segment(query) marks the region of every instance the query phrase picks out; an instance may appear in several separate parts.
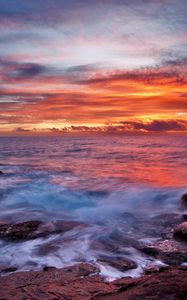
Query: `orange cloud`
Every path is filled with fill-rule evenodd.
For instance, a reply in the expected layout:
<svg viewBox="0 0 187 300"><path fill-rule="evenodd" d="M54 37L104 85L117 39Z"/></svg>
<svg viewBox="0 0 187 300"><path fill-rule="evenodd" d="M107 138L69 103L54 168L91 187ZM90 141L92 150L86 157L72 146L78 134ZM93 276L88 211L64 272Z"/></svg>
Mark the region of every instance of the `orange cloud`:
<svg viewBox="0 0 187 300"><path fill-rule="evenodd" d="M92 126L104 126L107 122L114 123L122 120L126 121L152 119L171 120L175 120L180 117L181 121L185 121L187 110L187 74L185 64L186 59L172 60L164 62L161 67L151 68L142 68L138 70L122 70L110 71L102 70L96 65L89 65L72 67L53 74L53 70L47 67L38 64L6 62L2 63L3 70L2 75L5 84L5 88L0 92L0 103L2 110L0 117L0 125L3 131L9 131L15 128L24 128L27 130L34 128L41 130L48 128L56 128L61 130L62 127L81 126L92 124ZM179 131L186 131L182 125L172 129ZM143 126L140 130L147 130ZM137 127L131 127L136 131Z"/></svg>

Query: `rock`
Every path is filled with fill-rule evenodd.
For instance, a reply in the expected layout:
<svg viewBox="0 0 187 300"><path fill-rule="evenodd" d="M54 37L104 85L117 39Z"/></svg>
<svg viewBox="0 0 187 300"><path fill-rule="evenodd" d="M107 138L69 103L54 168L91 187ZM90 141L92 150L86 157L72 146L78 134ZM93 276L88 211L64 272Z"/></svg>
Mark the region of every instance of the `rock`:
<svg viewBox="0 0 187 300"><path fill-rule="evenodd" d="M91 274L94 274L99 273L99 268L94 265L87 263L81 263L76 265L75 265L64 268L63 267L63 272L67 272L70 273L75 274L81 277L82 276L87 276ZM45 266L43 269L44 272L53 271L58 271L61 270L53 266Z"/></svg>
<svg viewBox="0 0 187 300"><path fill-rule="evenodd" d="M42 236L46 236L50 234L57 234L64 233L73 229L79 226L79 228L81 227L85 227L86 225L86 224L74 221L62 220L56 220L46 223L42 223L39 227L37 231L37 234Z"/></svg>
<svg viewBox="0 0 187 300"><path fill-rule="evenodd" d="M180 224L175 227L174 230L173 234L176 239L179 239L183 241L187 241L187 222L184 222Z"/></svg>
<svg viewBox="0 0 187 300"><path fill-rule="evenodd" d="M0 277L0 299L29 299L27 300L33 299L37 300L42 299L85 299L89 299L92 294L96 293L100 290L107 292L110 288L98 275L94 275L98 269L94 266L90 264L85 264L76 265L62 269L58 269L50 270L50 272L23 272L12 274L13 276Z"/></svg>
<svg viewBox="0 0 187 300"><path fill-rule="evenodd" d="M153 263L148 264L145 268L144 270L144 274L149 275L147 274L152 274L157 273L163 271L170 268L169 267L169 266L163 264L159 264L159 265L152 262Z"/></svg>
<svg viewBox="0 0 187 300"><path fill-rule="evenodd" d="M11 273L17 271L17 267L13 266L11 266L4 264L0 264L0 273Z"/></svg>
<svg viewBox="0 0 187 300"><path fill-rule="evenodd" d="M86 225L76 222L72 221L68 221L58 220L57 221L46 223L44 223L40 221L29 221L21 223L13 224L0 224L0 238L7 239L9 239L13 241L24 240L34 239L47 236L51 234L63 233L72 229L77 226L84 226Z"/></svg>
<svg viewBox="0 0 187 300"><path fill-rule="evenodd" d="M43 223L39 221L27 221L29 222L25 222L16 224L6 224L0 225L0 238L7 238L13 240L24 240L36 238L36 234L35 233L39 227L39 226Z"/></svg>
<svg viewBox="0 0 187 300"><path fill-rule="evenodd" d="M38 256L41 256L42 257L58 251L60 249L61 245L58 244L53 241L52 243L50 242L46 242L42 243L36 247L35 246L34 254Z"/></svg>
<svg viewBox="0 0 187 300"><path fill-rule="evenodd" d="M3 175L4 174L3 171L0 170L0 175Z"/></svg>
<svg viewBox="0 0 187 300"><path fill-rule="evenodd" d="M142 245L139 250L143 251L145 253L153 256L161 260L165 263L171 265L177 265L187 261L187 247L176 241L172 240L165 240L149 245Z"/></svg>
<svg viewBox="0 0 187 300"><path fill-rule="evenodd" d="M50 266L47 266L43 267L43 269L44 272L52 271L56 269L56 267Z"/></svg>
<svg viewBox="0 0 187 300"><path fill-rule="evenodd" d="M149 221L147 227L148 227L152 228L152 232L155 233L152 235L153 237L158 236L159 238L168 239L172 238L172 234L171 229L182 221L181 215L180 214L170 213L164 213L166 214L162 214L152 217ZM150 230L151 229L147 229L148 234ZM147 233L146 234L147 236Z"/></svg>
<svg viewBox="0 0 187 300"><path fill-rule="evenodd" d="M1 269L2 274L3 273L11 273L17 271L17 267L7 267L9 268Z"/></svg>
<svg viewBox="0 0 187 300"><path fill-rule="evenodd" d="M112 231L109 235L105 236L99 236L99 238L95 240L93 240L91 246L93 249L102 250L113 253L116 253L119 257L121 253L121 248L126 248L132 247L137 248L139 244L139 242L135 235L132 232L128 233L125 231L123 225L121 225L122 230L121 231L117 230ZM127 248L127 253L126 252L127 256L129 252ZM123 254L125 254L124 251L126 250L122 250Z"/></svg>
<svg viewBox="0 0 187 300"><path fill-rule="evenodd" d="M187 268L184 267L172 268L150 275L146 275L139 278L125 278L110 282L106 282L99 276L93 273L95 270L94 266L87 264L80 264L68 268L51 270L50 272L19 272L11 274L7 276L0 277L0 299L12 300L13 299L19 300L24 299L30 300L32 299L39 300L43 299L48 300L61 300L65 299L70 300L106 300L142 300L146 299L163 300L185 300L187 292Z"/></svg>
<svg viewBox="0 0 187 300"><path fill-rule="evenodd" d="M137 214L135 217L130 215L126 213L124 216L123 223L121 223L121 227L125 233L125 238L133 237L135 241L136 240L142 238L148 238L146 237L154 238L156 237L165 239L172 238L172 236L171 229L176 225L182 222L182 218L181 214L173 213L168 213L160 214L150 217L146 219L141 216L138 217Z"/></svg>
<svg viewBox="0 0 187 300"><path fill-rule="evenodd" d="M88 226L84 223L79 222L75 221L61 220L57 220L53 222L54 228L55 226L55 231L60 233L68 231L73 229L78 226L82 228Z"/></svg>
<svg viewBox="0 0 187 300"><path fill-rule="evenodd" d="M118 271L124 272L130 269L132 269L137 268L137 264L133 261L128 259L116 256L114 257L113 257L104 256L100 258L98 262L100 262L110 266L114 268L120 270Z"/></svg>
<svg viewBox="0 0 187 300"><path fill-rule="evenodd" d="M184 194L183 194L181 198L182 204L183 206L187 207L187 193L186 193Z"/></svg>
<svg viewBox="0 0 187 300"><path fill-rule="evenodd" d="M88 276L92 274L98 274L99 272L99 268L96 266L92 264L86 263L81 263L79 264L68 267L67 267L63 269L67 272L71 272L72 274L74 273L79 276L81 277L84 276Z"/></svg>
<svg viewBox="0 0 187 300"><path fill-rule="evenodd" d="M117 292L110 293L97 297L93 297L94 300L173 300L186 300L187 289L187 285L185 283L187 279L187 268L173 268L166 270L162 271L156 274L149 275L136 279L130 279L126 280L125 278L117 281L113 283L119 285L119 288Z"/></svg>

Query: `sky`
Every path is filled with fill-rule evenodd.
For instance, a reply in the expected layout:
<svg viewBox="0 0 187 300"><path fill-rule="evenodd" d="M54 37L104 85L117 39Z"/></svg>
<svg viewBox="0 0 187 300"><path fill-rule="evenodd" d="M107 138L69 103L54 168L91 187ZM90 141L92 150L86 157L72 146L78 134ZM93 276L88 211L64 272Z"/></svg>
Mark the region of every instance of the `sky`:
<svg viewBox="0 0 187 300"><path fill-rule="evenodd" d="M95 131L110 132L187 132L187 0L44 0L0 0L0 133L6 134L14 132L18 134L43 132L50 133Z"/></svg>

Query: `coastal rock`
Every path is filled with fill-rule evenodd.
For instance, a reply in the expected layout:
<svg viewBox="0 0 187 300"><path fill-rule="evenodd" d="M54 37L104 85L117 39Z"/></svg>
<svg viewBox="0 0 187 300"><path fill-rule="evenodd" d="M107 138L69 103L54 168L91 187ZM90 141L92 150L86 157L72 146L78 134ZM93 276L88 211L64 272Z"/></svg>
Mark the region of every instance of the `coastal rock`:
<svg viewBox="0 0 187 300"><path fill-rule="evenodd" d="M13 299L18 300L25 299L30 300L32 299L39 300L43 299L48 300L72 300L140 300L149 299L160 300L174 299L177 300L185 300L187 292L187 268L183 267L171 268L159 272L155 274L147 275L137 278L123 278L109 283L104 281L101 277L96 274L93 266L86 264L80 264L68 268L51 270L50 272L19 272L6 276L0 277L0 299L12 300ZM88 270L87 274L84 270Z"/></svg>
<svg viewBox="0 0 187 300"><path fill-rule="evenodd" d="M11 273L17 271L17 267L13 266L11 266L0 264L0 273L3 273L1 274L6 273Z"/></svg>
<svg viewBox="0 0 187 300"><path fill-rule="evenodd" d="M163 240L165 241L161 241L154 244L145 245L145 244L140 247L140 250L147 254L151 255L161 260L165 263L171 265L177 265L187 261L187 247L176 241L172 240Z"/></svg>
<svg viewBox="0 0 187 300"><path fill-rule="evenodd" d="M43 267L43 269L44 272L52 271L56 269L56 267L50 266L47 266Z"/></svg>
<svg viewBox="0 0 187 300"><path fill-rule="evenodd" d="M0 170L0 175L3 175L4 174L3 171Z"/></svg>
<svg viewBox="0 0 187 300"><path fill-rule="evenodd" d="M177 300L186 300L187 287L185 283L187 279L187 268L173 268L171 269L163 270L156 274L148 275L142 277L137 279L122 279L114 282L113 285L118 285L119 289L114 293L110 293L92 298L95 300L172 300L170 299Z"/></svg>
<svg viewBox="0 0 187 300"><path fill-rule="evenodd" d="M173 234L176 239L179 239L183 241L187 241L187 222L184 222L180 224L175 227L174 230Z"/></svg>
<svg viewBox="0 0 187 300"><path fill-rule="evenodd" d="M129 214L125 213L124 216L124 220L120 227L124 229L125 234L125 238L127 238L127 233L130 232L128 238L133 237L135 241L136 240L140 238L152 237L156 237L165 239L172 238L172 234L171 229L178 224L182 222L182 218L181 214L173 213L167 213L155 215L146 219L141 216L135 215L137 216L132 216Z"/></svg>
<svg viewBox="0 0 187 300"><path fill-rule="evenodd" d="M86 225L76 222L72 221L68 221L58 220L57 221L46 223L44 223L40 221L29 221L21 223L13 224L0 224L0 238L3 239L9 239L13 241L26 240L34 239L47 236L51 234L54 234L63 233L72 229L77 226L84 226Z"/></svg>
<svg viewBox="0 0 187 300"><path fill-rule="evenodd" d="M65 270L67 272L71 272L71 273L76 275L74 276L86 277L90 275L98 274L99 272L99 268L96 266L92 264L88 263L79 263L81 264L72 265L74 266L67 267L62 270Z"/></svg>
<svg viewBox="0 0 187 300"><path fill-rule="evenodd" d="M187 193L186 193L184 194L183 194L181 198L182 204L183 206L187 207Z"/></svg>
<svg viewBox="0 0 187 300"><path fill-rule="evenodd" d="M152 235L153 237L158 236L159 238L168 239L172 238L172 234L171 229L182 221L180 220L182 219L180 214L172 213L166 213L164 214L160 214L151 218L149 221L148 225L145 227L147 228L145 234L150 231L151 234L151 228L153 233ZM149 226L150 228L150 229L148 228Z"/></svg>
<svg viewBox="0 0 187 300"><path fill-rule="evenodd" d="M23 240L32 239L36 237L35 233L36 231L42 223L43 222L37 221L30 221L21 223L15 224L6 224L0 225L0 238L8 238L12 240Z"/></svg>
<svg viewBox="0 0 187 300"><path fill-rule="evenodd" d="M2 269L1 272L4 273L11 273L17 271L17 267L10 267L8 268Z"/></svg>
<svg viewBox="0 0 187 300"><path fill-rule="evenodd" d="M122 272L124 272L130 269L132 269L137 268L137 264L133 261L125 258L119 257L110 257L104 256L98 261L104 264L108 265Z"/></svg>
<svg viewBox="0 0 187 300"><path fill-rule="evenodd" d="M163 271L170 268L168 267L170 266L168 266L164 264L158 264L160 265L153 263L155 262L153 262L149 264L145 267L144 272L145 275L153 274Z"/></svg>
<svg viewBox="0 0 187 300"><path fill-rule="evenodd" d="M42 223L38 229L37 232L38 234L45 235L63 233L71 230L75 228L76 227L85 227L86 225L86 224L74 221L62 220L56 220L46 223Z"/></svg>

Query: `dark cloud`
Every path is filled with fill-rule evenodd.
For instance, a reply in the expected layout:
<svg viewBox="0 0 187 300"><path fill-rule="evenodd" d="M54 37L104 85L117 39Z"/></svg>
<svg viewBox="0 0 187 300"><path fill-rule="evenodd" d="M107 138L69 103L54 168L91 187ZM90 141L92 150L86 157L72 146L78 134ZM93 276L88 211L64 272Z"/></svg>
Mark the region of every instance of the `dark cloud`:
<svg viewBox="0 0 187 300"><path fill-rule="evenodd" d="M36 94L28 93L10 93L9 91L3 90L1 91L0 92L0 105L5 104L9 105L10 106L16 104L27 104L27 103L31 104L35 104L47 99L53 95L49 94L40 94L34 93Z"/></svg>
<svg viewBox="0 0 187 300"><path fill-rule="evenodd" d="M171 59L165 60L163 62L163 66L167 66L175 68L178 67L182 68L187 67L187 57L185 56L180 57L179 55L178 57L176 53L174 58L173 56Z"/></svg>
<svg viewBox="0 0 187 300"><path fill-rule="evenodd" d="M24 63L20 64L17 64L13 66L12 64L12 68L13 67L11 71L6 74L9 79L11 78L13 79L22 80L32 78L36 76L40 75L44 72L45 68L42 66L38 64L32 63Z"/></svg>
<svg viewBox="0 0 187 300"><path fill-rule="evenodd" d="M187 129L187 121L175 120L152 120L154 121L146 122L147 123L139 121L137 122L121 122L122 125L121 129L126 130L130 130L134 131L138 130L144 130L150 132L155 132L174 131L186 131Z"/></svg>
<svg viewBox="0 0 187 300"><path fill-rule="evenodd" d="M80 126L72 126L68 129L71 131L80 131L84 132L89 131L95 132L96 131L101 131L102 129L101 127L93 126L92 127L88 126L83 126L84 125Z"/></svg>
<svg viewBox="0 0 187 300"><path fill-rule="evenodd" d="M25 79L32 78L39 75L44 74L46 67L42 65L34 63L20 63L13 61L9 61L1 59L0 62L0 67L2 76L5 81L13 79L14 80L21 80Z"/></svg>
<svg viewBox="0 0 187 300"><path fill-rule="evenodd" d="M14 131L19 133L30 132L30 130L19 127L14 130Z"/></svg>
<svg viewBox="0 0 187 300"><path fill-rule="evenodd" d="M27 63L23 64L20 64L16 70L15 72L17 78L28 78L36 76L41 74L45 71L45 67L41 65L34 63Z"/></svg>
<svg viewBox="0 0 187 300"><path fill-rule="evenodd" d="M105 85L111 82L118 82L129 81L142 82L148 84L153 84L159 82L162 84L161 80L163 80L163 84L167 81L171 83L187 83L186 73L182 73L181 71L173 69L164 70L161 66L156 68L143 68L138 70L128 71L118 72L111 74L110 74L103 76L92 78L87 79L78 81L77 83L81 84L96 85Z"/></svg>
<svg viewBox="0 0 187 300"><path fill-rule="evenodd" d="M138 121L123 121L113 124L107 124L104 126L95 126L75 125L67 126L60 128L46 128L45 131L48 132L60 134L63 133L81 132L86 133L86 132L91 133L110 133L108 134L115 133L143 133L141 132L148 133L152 133L175 132L186 132L187 130L187 121L177 120L153 120L148 122L144 122L140 120L136 120ZM17 128L16 131L19 132L26 132L27 130L21 128ZM34 129L33 131L37 132L38 131Z"/></svg>
<svg viewBox="0 0 187 300"><path fill-rule="evenodd" d="M73 66L66 69L66 73L83 72L83 73L86 72L90 72L98 70L98 66L99 68L98 64L94 63L96 64L91 64L81 65Z"/></svg>

